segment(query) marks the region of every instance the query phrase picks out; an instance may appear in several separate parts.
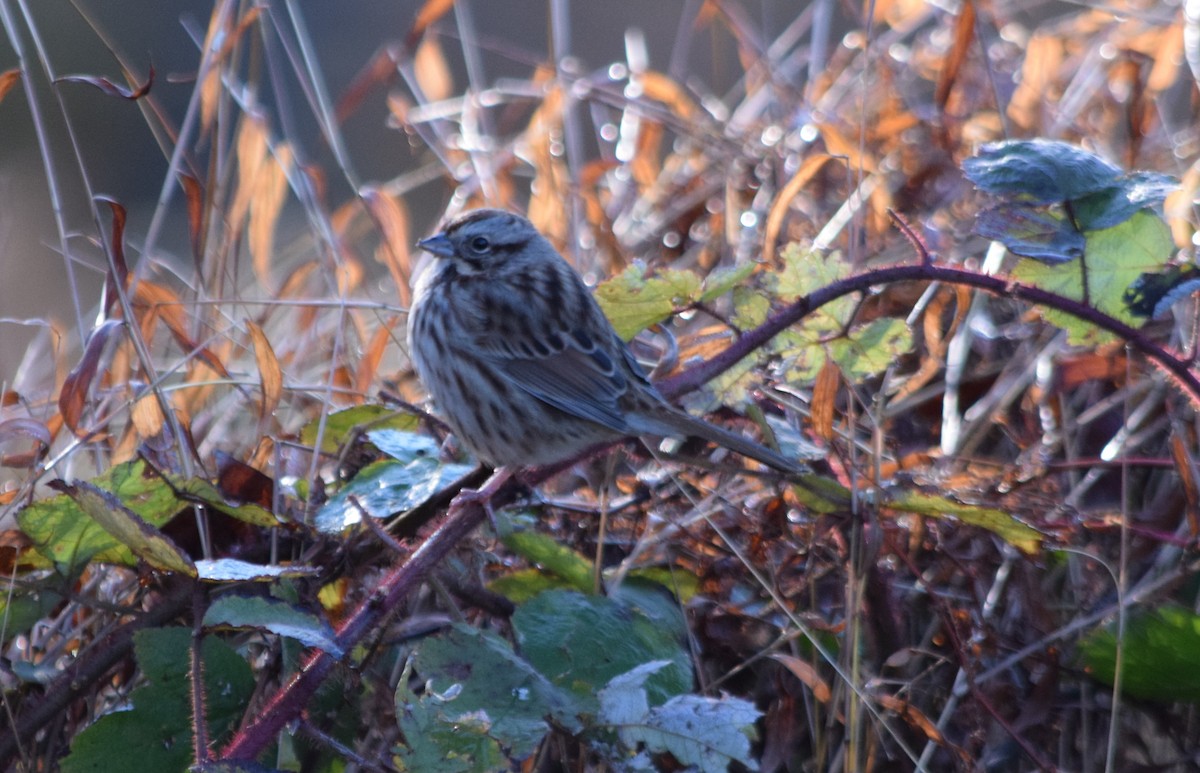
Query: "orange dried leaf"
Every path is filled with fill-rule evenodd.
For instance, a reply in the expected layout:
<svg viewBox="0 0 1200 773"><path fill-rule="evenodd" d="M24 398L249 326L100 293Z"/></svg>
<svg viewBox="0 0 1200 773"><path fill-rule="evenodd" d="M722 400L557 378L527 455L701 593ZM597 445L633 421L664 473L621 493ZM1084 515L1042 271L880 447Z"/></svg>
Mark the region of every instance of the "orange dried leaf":
<svg viewBox="0 0 1200 773"><path fill-rule="evenodd" d="M128 270L123 251L123 235L126 219L126 211L123 206L111 199L103 196L98 196L97 201L108 203L112 214L111 257L113 270L106 274L106 296L109 302L105 312L110 312L118 300L117 287L126 287L128 280Z"/></svg>
<svg viewBox="0 0 1200 773"><path fill-rule="evenodd" d="M32 548L32 542L24 533L17 529L7 529L0 532L0 575L7 576L12 576L22 559ZM19 491L15 489L0 493L0 505L9 505Z"/></svg>
<svg viewBox="0 0 1200 773"><path fill-rule="evenodd" d="M1042 106L1054 98L1058 90L1054 83L1066 55L1063 41L1057 36L1049 34L1035 34L1028 42L1018 87L1009 103L1007 115L1023 129L1032 129L1037 125Z"/></svg>
<svg viewBox="0 0 1200 773"><path fill-rule="evenodd" d="M199 180L189 174L179 174L179 181L185 195L188 217L190 238L194 261L199 268L203 256L204 242L204 230L205 214L207 210L203 188Z"/></svg>
<svg viewBox="0 0 1200 773"><path fill-rule="evenodd" d="M0 101L3 100L16 84L20 82L21 70L17 67L0 73Z"/></svg>
<svg viewBox="0 0 1200 773"><path fill-rule="evenodd" d="M921 119L913 113L908 111L889 111L887 114L880 116L870 128L870 133L872 137L882 141L893 140L898 138L907 130L922 124Z"/></svg>
<svg viewBox="0 0 1200 773"><path fill-rule="evenodd" d="M147 390L134 402L131 413L131 419L136 430L141 439L147 439L157 436L162 430L164 423L164 416L158 399L152 390Z"/></svg>
<svg viewBox="0 0 1200 773"><path fill-rule="evenodd" d="M813 389L811 408L811 418L814 435L828 441L832 441L834 434L833 429L837 394L841 379L840 369L830 360L826 360L818 374Z"/></svg>
<svg viewBox="0 0 1200 773"><path fill-rule="evenodd" d="M780 653L771 654L771 658L782 665L791 673L811 690L815 699L822 703L828 703L833 695L827 682L821 678L814 667L809 663L798 658Z"/></svg>
<svg viewBox="0 0 1200 773"><path fill-rule="evenodd" d="M407 306L411 300L409 281L412 267L411 262L409 221L407 213L399 199L376 187L367 187L361 195L369 213L380 229L383 236L375 257L387 267L402 304Z"/></svg>
<svg viewBox="0 0 1200 773"><path fill-rule="evenodd" d="M1195 539L1200 533L1200 484L1197 480L1197 472L1196 461L1190 453L1187 445L1176 431L1172 436L1170 442L1170 449L1176 470L1180 477L1182 488L1187 506L1186 511L1192 538Z"/></svg>
<svg viewBox="0 0 1200 773"><path fill-rule="evenodd" d="M834 156L844 157L843 161L850 169L871 172L876 171L876 163L874 158L871 154L864 155L860 147L857 134L852 138L846 137L833 124L821 124L819 128L821 136L825 143L828 152Z"/></svg>
<svg viewBox="0 0 1200 773"><path fill-rule="evenodd" d="M389 318L384 324L377 328L371 338L359 363L356 378L356 389L359 393L366 394L377 375L379 366L388 344L392 338L392 331L396 322L396 318Z"/></svg>
<svg viewBox="0 0 1200 773"><path fill-rule="evenodd" d="M969 288L958 286L952 290L946 289L935 294L922 316L925 350L922 355L917 371L906 379L893 396L892 400L901 400L913 394L927 384L940 372L944 359L947 341L953 336L969 310L971 295ZM943 331L941 320L952 299L956 301L955 314L947 331Z"/></svg>
<svg viewBox="0 0 1200 773"><path fill-rule="evenodd" d="M1082 352L1076 355L1064 356L1059 362L1057 368L1057 390L1068 391L1086 382L1095 380L1112 382L1120 384L1126 380L1128 365L1127 359L1120 349L1106 347L1092 352Z"/></svg>
<svg viewBox="0 0 1200 773"><path fill-rule="evenodd" d="M566 193L571 179L560 157L556 156L551 148L562 129L563 90L555 85L547 89L540 105L534 113L523 136L536 174L527 213L531 221L557 245L563 245L567 237L568 218L565 204L571 197ZM539 81L547 75L540 70L534 79Z"/></svg>
<svg viewBox="0 0 1200 773"><path fill-rule="evenodd" d="M662 73L654 71L646 71L640 76L643 92L645 96L663 104L682 119L686 121L694 120L698 112L698 107L687 91L673 79Z"/></svg>
<svg viewBox="0 0 1200 773"><path fill-rule="evenodd" d="M339 125L343 124L357 111L373 88L377 85L388 87L397 76L397 56L392 46L377 52L351 81L344 91L335 108L335 122Z"/></svg>
<svg viewBox="0 0 1200 773"><path fill-rule="evenodd" d="M944 111L954 84L965 61L975 38L976 11L973 2L969 0L961 4L955 27L955 42L944 60L935 91L935 103L939 111Z"/></svg>
<svg viewBox="0 0 1200 773"><path fill-rule="evenodd" d="M439 41L436 37L428 36L422 39L416 50L413 63L413 70L417 83L425 98L431 101L437 101L445 99L453 93L454 89L453 77Z"/></svg>
<svg viewBox="0 0 1200 773"><path fill-rule="evenodd" d="M275 229L284 203L287 186L287 174L291 167L292 159L290 148L285 142L277 146L275 155L265 159L252 183L253 193L250 206L248 240L256 275L263 287L268 286L269 270L273 250Z"/></svg>
<svg viewBox="0 0 1200 773"><path fill-rule="evenodd" d="M260 170L268 154L268 138L265 120L261 115L247 114L242 117L236 142L236 156L238 164L238 180L235 194L228 213L228 221L239 229L247 217L255 191L254 186Z"/></svg>
<svg viewBox="0 0 1200 773"><path fill-rule="evenodd" d="M260 405L260 416L265 419L274 413L281 398L283 381L280 367L272 346L260 326L248 319L246 323L251 337L263 395Z"/></svg>
<svg viewBox="0 0 1200 773"><path fill-rule="evenodd" d="M263 166L266 162L270 152L268 132L265 120L262 115L248 115L243 118L237 137L236 152L238 163L238 182L236 195L230 211L230 219L239 223L247 218L253 202L256 184Z"/></svg>
<svg viewBox="0 0 1200 773"><path fill-rule="evenodd" d="M874 6L874 19L876 23L884 23L896 30L907 30L923 22L928 16L929 8L925 0L879 0Z"/></svg>
<svg viewBox="0 0 1200 773"><path fill-rule="evenodd" d="M1184 32L1182 19L1177 19L1172 25L1159 31L1159 36L1147 54L1153 58L1153 65L1146 84L1148 90L1157 94L1170 88L1186 70L1179 66L1179 62L1184 59Z"/></svg>
<svg viewBox="0 0 1200 773"><path fill-rule="evenodd" d="M407 37L407 43L410 47L426 32L429 27L448 12L454 6L454 0L427 0L418 12L412 28Z"/></svg>
<svg viewBox="0 0 1200 773"><path fill-rule="evenodd" d="M308 294L306 290L310 279L314 276L319 267L315 261L308 261L301 264L289 275L276 295L281 299L306 297Z"/></svg>
<svg viewBox="0 0 1200 773"><path fill-rule="evenodd" d="M216 115L222 90L221 67L235 47L240 45L241 38L250 27L257 22L261 11L257 6L251 6L231 30L231 21L225 12L226 4L217 4L211 16L202 50L207 55L201 64L201 81L199 86L201 97L201 126L204 133L208 132Z"/></svg>
<svg viewBox="0 0 1200 773"><path fill-rule="evenodd" d="M361 401L353 394L353 374L346 365L339 365L334 371L332 379L334 401L338 406L355 404Z"/></svg>
<svg viewBox="0 0 1200 773"><path fill-rule="evenodd" d="M929 740L941 745L946 745L946 740L934 723L921 711L909 702L892 696L880 694L875 696L876 700L885 708L893 712L905 720L908 724L924 733Z"/></svg>
<svg viewBox="0 0 1200 773"><path fill-rule="evenodd" d="M389 94L387 98L386 102L390 116L389 126L394 127L403 127L409 123L408 118L409 111L412 109L412 103L402 95L396 94Z"/></svg>
<svg viewBox="0 0 1200 773"><path fill-rule="evenodd" d="M663 168L660 151L664 131L661 124L650 122L643 122L638 133L634 156L629 165L633 177L642 191L648 191L658 178Z"/></svg>
<svg viewBox="0 0 1200 773"><path fill-rule="evenodd" d="M221 10L222 5L214 5L202 50L207 55L201 64L201 81L199 85L201 112L201 126L206 134L211 126L216 115L221 88L221 52L216 49L217 45L216 41L227 33L227 24L223 24L224 16Z"/></svg>
<svg viewBox="0 0 1200 773"><path fill-rule="evenodd" d="M188 353L194 352L215 371L228 379L228 373L222 363L210 349L201 346L193 340L187 327L188 320L184 312L182 303L174 292L165 286L144 279L137 282L134 293L133 304L143 335L149 340L152 336L155 324L160 319L164 322L175 341Z"/></svg>
<svg viewBox="0 0 1200 773"><path fill-rule="evenodd" d="M815 154L805 159L796 173L782 188L772 204L764 229L764 244L762 258L764 263L774 264L777 242L792 201L825 163L835 158L830 154Z"/></svg>

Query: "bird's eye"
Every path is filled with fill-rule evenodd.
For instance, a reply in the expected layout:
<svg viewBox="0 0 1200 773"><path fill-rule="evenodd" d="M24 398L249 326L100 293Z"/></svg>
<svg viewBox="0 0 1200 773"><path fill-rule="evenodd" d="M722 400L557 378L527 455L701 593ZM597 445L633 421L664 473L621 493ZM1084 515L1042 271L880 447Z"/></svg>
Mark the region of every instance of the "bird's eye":
<svg viewBox="0 0 1200 773"><path fill-rule="evenodd" d="M473 251L477 253L486 253L491 248L491 242L487 237L481 236L477 236L470 240L470 245Z"/></svg>

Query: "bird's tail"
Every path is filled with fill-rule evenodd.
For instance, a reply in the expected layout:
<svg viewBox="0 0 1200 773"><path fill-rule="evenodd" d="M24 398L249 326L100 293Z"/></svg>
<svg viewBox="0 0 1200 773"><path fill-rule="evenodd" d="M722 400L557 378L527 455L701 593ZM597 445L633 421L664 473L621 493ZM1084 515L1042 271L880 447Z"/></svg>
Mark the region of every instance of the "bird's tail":
<svg viewBox="0 0 1200 773"><path fill-rule="evenodd" d="M758 461L778 471L791 475L797 475L806 471L804 467L774 451L740 434L709 423L669 406L663 406L662 410L656 411L652 420L639 429L639 434L650 434L664 436L682 436L698 437L720 445L741 455Z"/></svg>

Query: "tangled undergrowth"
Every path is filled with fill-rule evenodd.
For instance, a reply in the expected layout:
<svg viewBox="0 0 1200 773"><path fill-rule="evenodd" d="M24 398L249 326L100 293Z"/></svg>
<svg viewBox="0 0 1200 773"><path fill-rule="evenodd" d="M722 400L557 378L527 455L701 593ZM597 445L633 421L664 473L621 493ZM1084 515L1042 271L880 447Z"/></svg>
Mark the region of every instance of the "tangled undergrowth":
<svg viewBox="0 0 1200 773"><path fill-rule="evenodd" d="M479 4L427 1L386 47L356 60L357 78L325 84L297 19L275 4L217 3L198 49L190 110L175 116L156 101L156 76L123 63L124 86L96 74L68 77L16 41L48 34L28 12L0 16L14 50L0 94L77 127L91 118L56 100L64 89L97 88L124 111L141 108L163 147L163 197L143 219L79 182L55 194L91 211L49 235L68 264L94 265L106 281L70 325L42 322L22 364L3 370L0 540L3 770L704 770L1189 770L1197 764L1197 447L1193 242L1198 174L1196 21L1162 3L1064 9L1038 18L1016 5L877 3L866 12L819 1L802 9L713 0L685 4L672 50L652 51L627 19L623 60L587 63L573 54L569 4L549 3L552 58L482 30ZM526 470L484 507L449 505L456 492L486 479L427 410L403 349L404 316L421 256L412 245L443 215L485 204L527 213L591 281L607 314L668 395L694 412L772 443L811 472L789 481L697 442L625 443L550 469ZM384 104L411 169L392 179L367 182L341 127ZM696 62L729 53L720 94ZM164 247L172 223L186 229L187 255ZM40 128L47 158L67 151Z"/></svg>

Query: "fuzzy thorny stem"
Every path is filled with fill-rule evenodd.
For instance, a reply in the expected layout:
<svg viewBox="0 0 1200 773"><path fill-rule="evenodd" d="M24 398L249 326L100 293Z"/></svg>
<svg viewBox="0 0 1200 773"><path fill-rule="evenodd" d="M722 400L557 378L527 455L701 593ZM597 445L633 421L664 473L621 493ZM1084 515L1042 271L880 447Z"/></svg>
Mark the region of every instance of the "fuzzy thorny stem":
<svg viewBox="0 0 1200 773"><path fill-rule="evenodd" d="M868 291L871 287L906 281L939 282L973 287L997 296L1011 298L1062 311L1092 324L1117 336L1176 378L1195 403L1200 404L1200 379L1185 360L1179 358L1138 330L1078 300L1010 280L965 269L922 264L880 268L841 279L804 296L773 314L761 325L742 334L727 348L712 358L658 383L658 387L669 399L690 392L724 372L775 336L820 307L846 295Z"/></svg>

